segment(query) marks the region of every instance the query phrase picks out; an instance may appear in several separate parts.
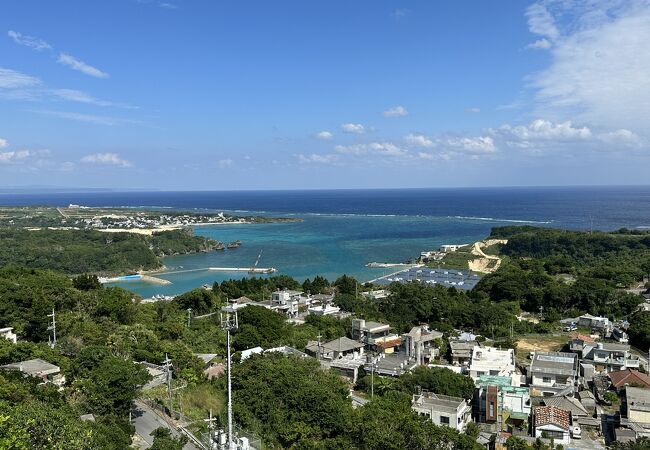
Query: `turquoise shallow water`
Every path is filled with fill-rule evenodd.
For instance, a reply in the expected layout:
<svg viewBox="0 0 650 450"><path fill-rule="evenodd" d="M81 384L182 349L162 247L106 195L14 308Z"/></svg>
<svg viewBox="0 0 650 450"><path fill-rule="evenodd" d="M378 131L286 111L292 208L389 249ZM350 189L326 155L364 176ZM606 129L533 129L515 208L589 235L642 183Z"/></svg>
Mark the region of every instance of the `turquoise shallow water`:
<svg viewBox="0 0 650 450"><path fill-rule="evenodd" d="M260 267L274 267L278 269L277 274L286 274L301 280L320 275L332 280L345 273L364 281L389 273L392 269L371 269L364 266L369 262L400 262L417 257L421 251L433 249L445 243L468 243L485 237L495 223L463 219L431 217L392 216L318 215L303 215L303 222L251 225L220 225L195 227L195 234L226 242L241 240L244 244L238 249L207 253L169 257L163 260L169 271L183 271L213 267L251 267L261 250ZM165 274L159 277L172 281L171 285L162 286L138 281L117 283L121 286L145 297L158 294L173 295L187 291L206 283L247 276L243 273L224 273L205 270Z"/></svg>
<svg viewBox="0 0 650 450"><path fill-rule="evenodd" d="M234 211L239 214L304 217L301 223L242 226L199 227L195 232L227 242L239 239L245 242L239 250L167 258L164 263L172 269L205 268L211 266L251 266L261 249L264 253L260 265L277 267L280 273L302 279L320 274L332 279L346 272L364 281L382 275L384 271L365 268L366 263L372 261L398 262L416 257L422 250L429 250L443 243L466 243L486 237L493 226L526 224L567 228L612 230L622 227L650 230L650 186L593 186L589 187L555 187L351 190L302 191L98 192L0 193L0 205L41 205L64 206L72 203L91 206L163 207L194 211ZM246 275L198 271L165 275L173 284L163 287L131 281L122 285L144 296L159 294L177 294L207 283Z"/></svg>

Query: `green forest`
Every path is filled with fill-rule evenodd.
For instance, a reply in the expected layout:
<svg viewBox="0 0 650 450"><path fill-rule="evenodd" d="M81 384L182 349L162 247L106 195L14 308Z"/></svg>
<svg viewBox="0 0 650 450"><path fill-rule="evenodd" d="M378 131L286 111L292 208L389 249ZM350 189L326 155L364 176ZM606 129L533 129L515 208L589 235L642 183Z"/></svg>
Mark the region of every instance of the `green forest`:
<svg viewBox="0 0 650 450"><path fill-rule="evenodd" d="M149 270L161 267L161 256L209 251L217 248L218 242L202 237L192 235L190 230L174 230L155 233L150 236L128 233L108 233L91 230L32 230L0 228L0 267L7 265L14 265L22 267L48 269L68 274L94 273L104 275L115 275L132 273L139 270Z"/></svg>

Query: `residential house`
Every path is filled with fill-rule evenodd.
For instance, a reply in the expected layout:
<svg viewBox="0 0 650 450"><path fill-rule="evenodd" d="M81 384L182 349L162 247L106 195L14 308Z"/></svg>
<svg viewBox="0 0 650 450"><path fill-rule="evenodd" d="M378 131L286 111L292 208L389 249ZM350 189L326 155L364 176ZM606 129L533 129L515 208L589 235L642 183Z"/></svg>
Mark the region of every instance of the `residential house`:
<svg viewBox="0 0 650 450"><path fill-rule="evenodd" d="M413 358L408 357L404 352L394 352L392 353L380 353L375 357L368 358L364 366L365 371L369 373L373 372L381 375L397 377L402 375L414 369L420 364Z"/></svg>
<svg viewBox="0 0 650 450"><path fill-rule="evenodd" d="M454 397L427 392L423 392L412 396L412 409L421 416L426 417L438 426L447 426L462 432L471 420L471 408L465 399L458 397Z"/></svg>
<svg viewBox="0 0 650 450"><path fill-rule="evenodd" d="M59 367L41 359L33 359L0 366L0 369L5 370L18 371L22 373L26 376L30 376L36 378L40 378L43 383L52 383L62 387L65 383L65 376L61 375Z"/></svg>
<svg viewBox="0 0 650 450"><path fill-rule="evenodd" d="M581 417L588 417L589 413L577 398L565 395L563 396L554 396L544 397L542 400L545 406L552 406L558 409L569 411L574 422Z"/></svg>
<svg viewBox="0 0 650 450"><path fill-rule="evenodd" d="M553 352L534 352L528 372L528 381L534 396L543 396L552 395L573 387L577 384L578 372L578 359L577 355L573 353Z"/></svg>
<svg viewBox="0 0 650 450"><path fill-rule="evenodd" d="M286 315L290 317L294 317L298 314L300 299L303 293L299 291L288 290L279 290L272 293L270 305L270 309Z"/></svg>
<svg viewBox="0 0 650 450"><path fill-rule="evenodd" d="M628 386L625 390L625 405L627 420L637 425L650 432L650 389Z"/></svg>
<svg viewBox="0 0 650 450"><path fill-rule="evenodd" d="M625 369L620 371L610 372L608 375L611 381L611 385L616 391L620 392L627 386L646 388L650 388L650 376L634 369Z"/></svg>
<svg viewBox="0 0 650 450"><path fill-rule="evenodd" d="M390 325L369 321L362 319L352 319L352 338L365 344L366 348L377 352L386 353L393 353L401 344L401 337L391 331Z"/></svg>
<svg viewBox="0 0 650 450"><path fill-rule="evenodd" d="M264 350L261 346L257 346L252 348L246 349L241 351L240 358L240 362L242 362L256 354L262 354Z"/></svg>
<svg viewBox="0 0 650 450"><path fill-rule="evenodd" d="M473 349L479 345L477 341L473 340L466 341L460 340L450 340L449 344L451 356L451 363L455 365L468 365L471 361Z"/></svg>
<svg viewBox="0 0 650 450"><path fill-rule="evenodd" d="M365 292L363 292L363 296L370 300L380 300L386 298L390 295L390 291L382 289L380 290L373 290Z"/></svg>
<svg viewBox="0 0 650 450"><path fill-rule="evenodd" d="M195 353L194 356L201 360L204 365L202 370L206 370L215 365L214 359L218 356L217 354L207 353Z"/></svg>
<svg viewBox="0 0 650 450"><path fill-rule="evenodd" d="M282 354L286 356L290 356L304 358L310 357L307 354L293 347L289 346L280 346L278 347L270 348L263 351L264 354L273 353L278 353Z"/></svg>
<svg viewBox="0 0 650 450"><path fill-rule="evenodd" d="M322 343L315 341L310 341L305 348L307 354L321 359L330 360L335 360L340 358L349 357L357 358L363 356L364 344L346 337L342 337L326 343Z"/></svg>
<svg viewBox="0 0 650 450"><path fill-rule="evenodd" d="M570 440L571 412L552 406L539 406L534 408L534 416L533 420L534 432L534 437L539 438L552 438L556 444L569 444Z"/></svg>
<svg viewBox="0 0 650 450"><path fill-rule="evenodd" d="M640 364L639 358L630 354L630 345L610 342L600 342L595 344L584 344L581 355L583 362L593 365L596 372L607 373L628 368L638 368Z"/></svg>
<svg viewBox="0 0 650 450"><path fill-rule="evenodd" d="M429 330L428 325L421 325L412 328L410 331L402 336L402 340L406 354L409 358L413 358L420 365L427 364L434 360L439 354L435 341L443 337L443 333L435 330Z"/></svg>
<svg viewBox="0 0 650 450"><path fill-rule="evenodd" d="M578 326L591 329L600 332L604 333L608 333L611 329L611 324L608 318L605 317L595 316L589 314L585 314L578 317Z"/></svg>
<svg viewBox="0 0 650 450"><path fill-rule="evenodd" d="M581 354L585 346L595 345L595 340L591 336L582 334L575 334L569 342L569 347L570 351L576 353Z"/></svg>
<svg viewBox="0 0 650 450"><path fill-rule="evenodd" d="M0 328L0 338L4 338L10 341L15 344L17 343L17 336L13 331L13 327L7 327L3 328Z"/></svg>
<svg viewBox="0 0 650 450"><path fill-rule="evenodd" d="M221 309L225 311L227 310L232 312L256 303L251 299L247 297L243 296L238 298L228 300L228 304Z"/></svg>
<svg viewBox="0 0 650 450"><path fill-rule="evenodd" d="M316 341L310 341L305 348L306 353L319 359L322 366L337 370L341 376L349 379L352 383L356 383L359 374L359 370L366 362L364 355L364 344L350 339L346 337L342 337L326 343L320 343Z"/></svg>
<svg viewBox="0 0 650 450"><path fill-rule="evenodd" d="M495 375L508 377L512 379L512 386L520 386L520 376L516 375L515 357L513 349L505 349L503 350L492 347L473 347L471 362L469 368L469 376L477 383L482 375Z"/></svg>
<svg viewBox="0 0 650 450"><path fill-rule="evenodd" d="M528 432L528 421L531 411L531 402L529 389L525 387L515 387L511 386L512 381L510 377L484 375L479 378L473 402L473 414L476 421L485 424L492 431L506 431L517 436L525 436Z"/></svg>
<svg viewBox="0 0 650 450"><path fill-rule="evenodd" d="M335 315L340 312L340 307L327 303L323 303L319 305L310 306L308 309L308 314L318 316Z"/></svg>

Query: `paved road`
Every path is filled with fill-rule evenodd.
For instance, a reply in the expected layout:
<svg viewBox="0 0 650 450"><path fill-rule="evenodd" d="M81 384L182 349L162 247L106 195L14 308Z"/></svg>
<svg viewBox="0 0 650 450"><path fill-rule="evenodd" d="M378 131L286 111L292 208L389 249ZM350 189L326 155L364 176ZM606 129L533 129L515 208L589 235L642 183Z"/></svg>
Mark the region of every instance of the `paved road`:
<svg viewBox="0 0 650 450"><path fill-rule="evenodd" d="M151 408L142 402L136 400L132 413L132 422L136 429L136 433L140 438L140 449L148 449L153 444L153 437L151 436L151 432L160 427L167 428L171 430L173 436L178 437L179 433L175 430ZM184 447L184 450L198 450L196 446L188 442Z"/></svg>

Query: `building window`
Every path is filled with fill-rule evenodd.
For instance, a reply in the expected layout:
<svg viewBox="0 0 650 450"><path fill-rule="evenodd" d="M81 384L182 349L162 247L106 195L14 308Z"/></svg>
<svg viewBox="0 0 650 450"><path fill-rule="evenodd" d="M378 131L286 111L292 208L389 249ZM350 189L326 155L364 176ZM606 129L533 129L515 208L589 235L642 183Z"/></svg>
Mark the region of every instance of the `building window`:
<svg viewBox="0 0 650 450"><path fill-rule="evenodd" d="M440 423L443 425L449 425L450 423L450 418L447 416L440 416Z"/></svg>
<svg viewBox="0 0 650 450"><path fill-rule="evenodd" d="M494 417L495 413L495 405L493 401L490 401L489 404L489 415L490 417Z"/></svg>
<svg viewBox="0 0 650 450"><path fill-rule="evenodd" d="M562 440L564 437L564 432L560 431L548 430L544 430L542 433L550 439L552 438L554 439L558 439Z"/></svg>
<svg viewBox="0 0 650 450"><path fill-rule="evenodd" d="M542 379L543 383L551 383L551 377L546 377L545 375Z"/></svg>

